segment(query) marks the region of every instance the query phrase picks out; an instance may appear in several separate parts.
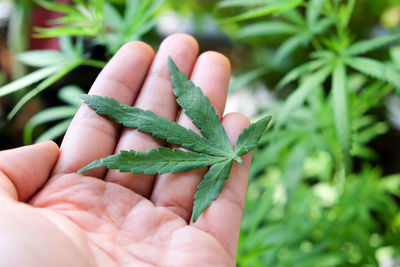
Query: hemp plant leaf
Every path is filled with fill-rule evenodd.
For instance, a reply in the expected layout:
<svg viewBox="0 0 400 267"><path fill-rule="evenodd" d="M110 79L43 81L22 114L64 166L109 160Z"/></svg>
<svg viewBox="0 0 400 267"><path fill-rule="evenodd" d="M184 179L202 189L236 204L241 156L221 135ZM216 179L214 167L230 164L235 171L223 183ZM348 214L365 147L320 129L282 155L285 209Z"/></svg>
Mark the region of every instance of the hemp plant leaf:
<svg viewBox="0 0 400 267"><path fill-rule="evenodd" d="M169 143L182 146L186 151L164 147L156 149L150 149L145 152L132 151L122 151L118 154L94 161L77 172L81 173L99 167L106 167L110 169L117 169L124 172L151 174L175 173L188 171L194 169L208 166L212 166L202 180L195 195L192 219L194 223L201 214L217 197L229 176L234 160L242 164L241 156L254 149L271 119L271 116L264 117L244 130L239 136L234 149L229 140L218 116L208 98L204 96L200 88L195 86L177 67L170 57L168 61L171 78L178 104L182 107L184 113L192 119L194 125L199 128L201 135L165 118L158 116L150 111L122 104L111 98L92 95L84 95L79 97L99 114L103 115L127 127L137 128L141 132L150 133L156 138L165 140Z"/></svg>

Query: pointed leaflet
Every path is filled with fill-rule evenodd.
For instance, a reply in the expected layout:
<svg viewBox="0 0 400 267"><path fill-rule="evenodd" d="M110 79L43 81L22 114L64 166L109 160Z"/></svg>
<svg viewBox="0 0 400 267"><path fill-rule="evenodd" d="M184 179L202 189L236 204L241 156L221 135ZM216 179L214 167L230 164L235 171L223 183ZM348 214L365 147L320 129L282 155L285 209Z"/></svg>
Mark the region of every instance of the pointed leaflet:
<svg viewBox="0 0 400 267"><path fill-rule="evenodd" d="M318 23L317 22L322 10L323 10L326 0L311 0L307 9L306 10L306 15L307 23L309 26L313 26Z"/></svg>
<svg viewBox="0 0 400 267"><path fill-rule="evenodd" d="M120 154L113 155L99 160L94 161L79 171L79 173L85 172L95 168L104 166L110 169L118 169L122 172L126 172L150 174L161 174L170 172L175 173L186 171L211 165L225 160L225 158L211 156L209 155L196 153L191 151L184 151L177 149L171 149L164 147L159 147L159 150L150 149L145 152L129 151L121 151Z"/></svg>
<svg viewBox="0 0 400 267"><path fill-rule="evenodd" d="M354 57L346 60L346 63L351 67L362 73L369 75L377 79L385 81L392 84L399 89L400 87L400 73L394 68L389 65L372 59L361 57Z"/></svg>
<svg viewBox="0 0 400 267"><path fill-rule="evenodd" d="M219 118L209 100L206 96L204 96L200 88L195 86L191 81L189 81L183 72L179 71L173 60L169 56L168 60L168 64L171 75L171 80L174 87L174 92L177 97L177 103L183 108L186 115L192 119L193 124L199 128L203 136L207 138L209 143L213 145L216 149L224 151L228 154L232 154L233 150L229 140Z"/></svg>
<svg viewBox="0 0 400 267"><path fill-rule="evenodd" d="M348 55L357 55L369 52L379 48L387 45L395 41L400 39L400 34L394 34L396 35L391 35L372 39L368 40L363 40L353 44L345 50L345 54Z"/></svg>
<svg viewBox="0 0 400 267"><path fill-rule="evenodd" d="M193 208L192 219L194 223L203 211L210 205L212 201L216 199L219 193L222 189L226 180L228 179L232 166L233 160L226 160L210 168L210 169L204 177L204 178L197 188L199 188L195 195L194 207Z"/></svg>
<svg viewBox="0 0 400 267"><path fill-rule="evenodd" d="M303 64L293 69L283 77L276 87L276 88L280 89L290 83L309 73L311 73L325 64L324 60L317 59L319 60L314 60Z"/></svg>
<svg viewBox="0 0 400 267"><path fill-rule="evenodd" d="M264 21L262 22L250 24L241 28L236 35L237 38L243 38L251 36L253 37L258 36L263 36L286 35L298 33L299 29L296 25L291 24L287 22L279 21Z"/></svg>
<svg viewBox="0 0 400 267"><path fill-rule="evenodd" d="M237 156L241 156L256 148L258 142L262 135L264 131L267 127L271 119L271 116L267 116L259 120L255 123L252 123L248 128L244 129L240 135L239 136L236 142L235 151Z"/></svg>
<svg viewBox="0 0 400 267"><path fill-rule="evenodd" d="M349 170L350 153L351 143L351 137L350 116L348 100L346 81L346 70L344 65L342 62L338 62L333 72L332 83L332 92L333 110L335 122L336 130L342 150L345 169L345 173L347 174Z"/></svg>
<svg viewBox="0 0 400 267"><path fill-rule="evenodd" d="M227 156L226 151L221 151L216 148L205 139L191 130L189 130L178 124L170 121L165 118L158 116L149 110L145 110L118 103L115 99L92 95L83 95L79 97L84 100L91 108L95 109L98 114L106 115L109 118L127 127L137 128L139 131L152 134L155 138L164 139L171 143L183 146L185 148L208 154L219 156Z"/></svg>
<svg viewBox="0 0 400 267"><path fill-rule="evenodd" d="M329 75L331 71L331 66L326 66L308 76L302 81L300 85L287 99L281 109L281 113L277 115L275 131L281 127L282 127L293 111L301 105L305 100L308 95L325 81Z"/></svg>

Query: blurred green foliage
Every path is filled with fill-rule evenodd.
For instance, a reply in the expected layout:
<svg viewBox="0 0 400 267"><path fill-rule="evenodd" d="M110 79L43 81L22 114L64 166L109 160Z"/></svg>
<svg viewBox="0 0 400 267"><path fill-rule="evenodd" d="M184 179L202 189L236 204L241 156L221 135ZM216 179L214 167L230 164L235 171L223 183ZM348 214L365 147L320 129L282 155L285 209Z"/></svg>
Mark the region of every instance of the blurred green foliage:
<svg viewBox="0 0 400 267"><path fill-rule="evenodd" d="M32 85L33 89L21 99L22 104L60 78L64 74L81 64L102 67L104 63L91 59L83 50L82 37L105 46L107 60L127 41L140 39L152 43L159 43L162 37L155 29L159 18L173 14L190 21L192 34L200 38L209 31L208 27L215 27L214 32L224 32L223 38L214 38L216 48L221 45L221 40L233 62L234 84L231 91L247 90L250 95L256 84L274 89L275 100L270 103L259 103L259 114L272 114L274 119L271 133L263 137L261 147L254 152L245 212L242 223L237 261L238 266L375 266L383 262L395 262L400 256L400 174L388 173L382 161L391 156L380 153L372 144L377 138L393 130L387 118L385 100L388 96L398 97L400 90L400 49L399 42L400 6L397 0L239 0L175 1L74 0L72 5L64 5L51 1L39 0L39 4L48 9L61 12L65 15L53 22L57 27L37 29L37 37L60 37L62 48L61 52L49 51L25 52L18 57L24 64L40 68L30 74L0 89L0 94L10 93ZM49 121L62 120L38 139L56 137L64 131L77 105L70 97L78 89L69 87L60 90L60 98L69 105L45 110L32 117L25 128L25 139L28 144L33 140L33 129ZM21 11L31 7L31 3L17 2ZM388 141L385 145L395 149L400 144ZM63 35L76 37L74 42ZM213 23L204 23L210 17ZM22 105L17 103L15 111Z"/></svg>

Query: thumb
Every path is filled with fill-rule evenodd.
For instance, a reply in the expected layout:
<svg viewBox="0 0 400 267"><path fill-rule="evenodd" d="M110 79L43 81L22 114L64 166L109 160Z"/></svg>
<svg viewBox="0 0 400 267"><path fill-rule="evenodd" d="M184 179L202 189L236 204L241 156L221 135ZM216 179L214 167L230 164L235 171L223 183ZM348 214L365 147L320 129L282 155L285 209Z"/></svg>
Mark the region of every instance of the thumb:
<svg viewBox="0 0 400 267"><path fill-rule="evenodd" d="M60 151L58 147L54 142L50 141L3 151L0 151L0 196L2 195L20 201L27 201L34 195L39 188L43 186L48 179L51 172L57 160Z"/></svg>

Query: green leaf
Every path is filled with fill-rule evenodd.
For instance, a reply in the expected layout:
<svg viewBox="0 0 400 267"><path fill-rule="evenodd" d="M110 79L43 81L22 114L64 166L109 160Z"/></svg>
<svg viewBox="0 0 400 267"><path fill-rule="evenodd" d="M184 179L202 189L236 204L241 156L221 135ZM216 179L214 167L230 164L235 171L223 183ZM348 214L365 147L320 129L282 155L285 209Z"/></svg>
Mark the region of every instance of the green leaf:
<svg viewBox="0 0 400 267"><path fill-rule="evenodd" d="M70 14L74 14L78 15L80 14L79 10L74 7L72 7L69 5L61 4L54 1L36 0L35 2L44 8L49 10L56 11L61 13Z"/></svg>
<svg viewBox="0 0 400 267"><path fill-rule="evenodd" d="M72 40L69 36L62 36L59 38L59 42L61 50L64 54L69 56L71 57L75 57L75 49Z"/></svg>
<svg viewBox="0 0 400 267"><path fill-rule="evenodd" d="M366 53L382 47L388 45L393 42L399 40L400 40L400 34L394 34L396 35L391 35L383 37L375 38L373 39L360 41L355 43L346 49L344 53L347 55L352 55L352 56Z"/></svg>
<svg viewBox="0 0 400 267"><path fill-rule="evenodd" d="M36 67L45 67L58 64L64 64L66 60L68 60L62 53L56 50L32 50L34 51L29 51L17 54L17 59L24 64L29 66Z"/></svg>
<svg viewBox="0 0 400 267"><path fill-rule="evenodd" d="M397 67L400 68L400 46L395 46L390 49L390 54L391 58Z"/></svg>
<svg viewBox="0 0 400 267"><path fill-rule="evenodd" d="M294 81L307 74L309 74L313 72L322 66L325 62L322 60L313 60L297 67L292 70L284 76L277 86L277 88L281 88Z"/></svg>
<svg viewBox="0 0 400 267"><path fill-rule="evenodd" d="M170 143L181 146L194 151L186 151L161 147L157 150L151 149L146 152L126 151L92 162L78 172L84 172L95 168L104 166L113 169L118 169L123 172L153 174L170 172L175 173L202 167L213 165L200 184L196 193L193 211L193 221L195 221L217 196L222 189L225 181L228 177L234 160L241 162L240 156L255 148L257 143L271 118L267 117L251 125L240 134L236 152L232 147L219 118L207 97L202 94L201 89L197 87L191 82L186 77L176 66L170 57L169 64L171 80L175 88L174 92L177 96L177 102L185 111L188 116L193 119L193 124L199 127L202 136L176 123L158 116L152 112L122 104L111 98L91 95L80 96L90 107L95 109L98 114L102 114L127 127L137 128L140 132L151 133L155 138L164 139Z"/></svg>
<svg viewBox="0 0 400 267"><path fill-rule="evenodd" d="M285 187L287 191L289 196L293 197L292 196L301 180L303 174L304 162L306 158L309 148L306 142L303 141L295 145L290 151L285 170L283 175L284 179Z"/></svg>
<svg viewBox="0 0 400 267"><path fill-rule="evenodd" d="M120 14L118 10L110 3L106 2L104 6L105 19L105 23L110 26L113 30L118 32L123 30L124 28L124 23L123 19Z"/></svg>
<svg viewBox="0 0 400 267"><path fill-rule="evenodd" d="M38 113L31 117L31 118L27 123L24 129L23 135L25 144L32 144L32 139L34 128L41 124L54 121L73 117L77 111L78 107L70 106L61 106L57 107L49 108Z"/></svg>
<svg viewBox="0 0 400 267"><path fill-rule="evenodd" d="M298 88L288 97L281 109L281 111L277 116L275 129L280 128L286 121L292 112L303 103L309 94L324 82L329 75L331 71L331 66L327 66L323 68L305 78Z"/></svg>
<svg viewBox="0 0 400 267"><path fill-rule="evenodd" d="M43 68L33 72L4 86L0 87L0 97L17 91L23 89L32 84L37 82L51 75L52 75L61 69L61 66L52 66L44 68Z"/></svg>
<svg viewBox="0 0 400 267"><path fill-rule="evenodd" d="M60 122L47 130L35 140L35 143L38 143L49 140L54 140L59 137L63 135L67 130L72 120L73 119L71 119Z"/></svg>
<svg viewBox="0 0 400 267"><path fill-rule="evenodd" d="M342 150L345 169L346 175L349 171L350 163L351 133L351 127L348 95L346 73L345 65L339 61L336 66L333 72L332 83L332 103L335 125L340 145Z"/></svg>
<svg viewBox="0 0 400 267"><path fill-rule="evenodd" d="M8 115L7 118L10 120L14 117L17 112L30 100L44 90L54 83L67 74L79 65L80 65L80 62L75 62L77 63L65 67L58 72L49 77L42 82L37 86L31 90L20 99Z"/></svg>
<svg viewBox="0 0 400 267"><path fill-rule="evenodd" d="M263 171L268 165L272 163L278 159L280 160L280 156L283 150L301 138L301 133L292 131L281 131L281 136L272 142L270 142L268 146L258 152L251 165L249 176L251 178L255 177L256 173Z"/></svg>
<svg viewBox="0 0 400 267"><path fill-rule="evenodd" d="M372 59L361 57L354 57L356 58L347 59L345 62L351 67L359 71L360 72L373 77L377 79L385 81L395 86L399 89L400 87L400 72L388 65Z"/></svg>
<svg viewBox="0 0 400 267"><path fill-rule="evenodd" d="M296 7L302 4L303 0L282 0L278 1L274 1L261 7L255 7L241 14L235 16L220 20L221 23L227 23L241 21L260 17L272 14L286 11ZM219 7L226 7L227 5L220 4ZM247 5L245 1L242 1L242 5ZM247 1L251 5L253 1Z"/></svg>
<svg viewBox="0 0 400 267"><path fill-rule="evenodd" d="M235 152L237 156L241 156L248 153L250 151L255 149L259 140L266 129L268 125L271 120L271 116L267 116L251 124L248 128L244 129L237 139L235 147Z"/></svg>
<svg viewBox="0 0 400 267"><path fill-rule="evenodd" d="M253 23L246 26L242 27L238 33L236 34L236 38L240 38L265 36L282 35L293 34L298 32L298 27L286 22L278 21L266 21L264 22Z"/></svg>
<svg viewBox="0 0 400 267"><path fill-rule="evenodd" d="M281 14L282 18L283 18L294 24L298 26L303 27L305 26L305 21L302 14L296 9L291 9L286 11Z"/></svg>
<svg viewBox="0 0 400 267"><path fill-rule="evenodd" d="M191 130L184 127L176 123L159 116L148 110L144 110L119 103L111 98L89 95L83 95L79 97L98 113L104 115L113 120L127 127L137 128L140 132L151 133L155 138L164 139L170 143L176 144L188 149L208 154L219 156L224 156L231 155L217 149L208 143L206 139L197 134Z"/></svg>
<svg viewBox="0 0 400 267"><path fill-rule="evenodd" d="M307 24L310 26L314 26L316 23L326 2L326 0L311 0L307 9L306 8L307 13L306 14Z"/></svg>
<svg viewBox="0 0 400 267"><path fill-rule="evenodd" d="M305 33L300 33L289 38L283 43L281 45L277 51L275 56L273 60L275 64L280 64L281 61L286 59L295 49L302 45L304 45L308 43L310 39L309 35Z"/></svg>
<svg viewBox="0 0 400 267"><path fill-rule="evenodd" d="M176 149L171 149L164 147L159 147L159 149L150 149L145 152L132 151L121 151L120 154L114 155L95 161L78 171L80 173L85 172L100 167L106 167L110 169L117 169L124 172L151 174L175 173L182 172L215 164L225 160L223 157L216 157L204 154Z"/></svg>
<svg viewBox="0 0 400 267"><path fill-rule="evenodd" d="M269 66L261 66L261 67L249 70L250 71L244 71L240 74L231 78L229 89L229 93L232 93L240 89L249 85L254 82L263 75L267 73L268 73Z"/></svg>
<svg viewBox="0 0 400 267"><path fill-rule="evenodd" d="M71 85L67 85L69 86L65 86L59 91L58 95L59 99L71 105L78 107L82 104L81 100L77 97L85 93L82 89L77 86Z"/></svg>
<svg viewBox="0 0 400 267"><path fill-rule="evenodd" d="M184 109L184 113L189 117L193 119L192 123L200 129L202 135L208 139L207 141L217 149L224 151L228 154L232 154L233 150L224 128L220 122L221 121L214 108L211 104L208 98L204 96L200 88L195 86L185 75L183 72L179 71L177 67L170 57L168 60L169 68L171 75L171 80L174 87L174 92L177 97L177 103Z"/></svg>
<svg viewBox="0 0 400 267"><path fill-rule="evenodd" d="M47 28L34 27L35 33L34 37L39 38L50 38L62 36L66 35L71 36L80 36L97 37L98 34L100 30L100 27L98 26L89 27L85 26L76 26L72 27L68 26L61 26L57 27Z"/></svg>
<svg viewBox="0 0 400 267"><path fill-rule="evenodd" d="M213 200L215 200L222 189L226 180L228 179L232 167L233 161L231 160L227 160L216 165L210 168L210 169L204 177L204 178L197 188L198 188L194 198L195 198L193 210L192 217L193 222L195 222L203 211L210 205Z"/></svg>
<svg viewBox="0 0 400 267"><path fill-rule="evenodd" d="M249 7L257 5L262 5L269 1L267 0L250 0L246 1L238 0L222 0L217 3L217 7L219 8L238 7ZM269 2L271 2L270 0Z"/></svg>

